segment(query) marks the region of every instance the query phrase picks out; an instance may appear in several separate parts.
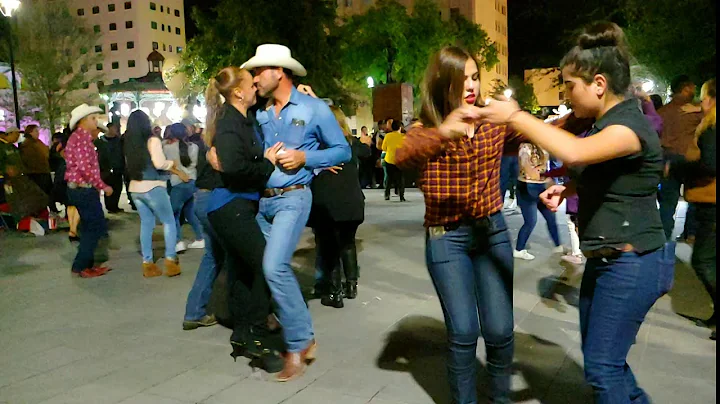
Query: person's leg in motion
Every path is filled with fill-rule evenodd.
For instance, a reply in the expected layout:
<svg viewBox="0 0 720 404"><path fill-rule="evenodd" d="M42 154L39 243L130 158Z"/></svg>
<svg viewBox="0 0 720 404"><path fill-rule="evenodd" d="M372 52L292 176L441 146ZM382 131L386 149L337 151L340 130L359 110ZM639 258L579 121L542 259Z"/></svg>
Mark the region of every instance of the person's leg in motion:
<svg viewBox="0 0 720 404"><path fill-rule="evenodd" d="M716 212L716 205L696 204L696 221L697 231L691 260L692 266L696 274L701 281L712 300L713 306L713 313L709 319L699 321L699 325L714 328L716 325L716 295L717 291L716 276Z"/></svg>
<svg viewBox="0 0 720 404"><path fill-rule="evenodd" d="M561 247L560 237L555 214L541 202L538 199L537 208L545 219L549 233L550 233L551 239L556 247ZM544 184L538 195L544 191Z"/></svg>
<svg viewBox="0 0 720 404"><path fill-rule="evenodd" d="M288 353L283 371L277 377L277 381L288 381L304 374L305 364L301 363L303 359L310 360L314 359L316 347L311 317L291 265L291 260L308 219L312 203L312 193L308 188L289 192L273 198L263 198L260 202L260 211L258 215L258 221L267 241L263 262L263 270L274 300L277 304L277 311L283 330Z"/></svg>
<svg viewBox="0 0 720 404"><path fill-rule="evenodd" d="M672 175L669 177L661 180L660 189L658 194L658 198L660 207L660 214L666 238L666 239L670 240L674 229L675 222L674 217L679 199L681 182Z"/></svg>
<svg viewBox="0 0 720 404"><path fill-rule="evenodd" d="M80 221L80 216L78 211L75 206L70 205L66 207L66 212L68 220L69 228L69 237L73 240L78 237L78 228Z"/></svg>
<svg viewBox="0 0 720 404"><path fill-rule="evenodd" d="M440 235L429 233L426 237L426 259L431 279L438 295L445 319L449 347L447 365L448 378L453 403L478 404L476 386L478 361L476 357L477 342L480 335L480 328L477 310L476 285L473 264L468 253L471 236L471 227L460 227L459 229Z"/></svg>
<svg viewBox="0 0 720 404"><path fill-rule="evenodd" d="M489 224L486 231L481 231L474 236L476 249L473 253L474 282L477 292L477 304L482 335L485 342L487 355L487 369L491 378L490 395L492 402L500 404L510 403L512 366L514 349L513 282L514 262L510 237L502 214L496 214L488 218Z"/></svg>
<svg viewBox="0 0 720 404"><path fill-rule="evenodd" d="M535 258L526 251L526 245L529 238L536 225L537 217L537 200L533 198L529 192L528 184L524 182L518 182L517 196L524 222L518 233L515 251L520 253L525 252L526 257L520 257L526 259L532 259ZM515 255L518 256L517 252Z"/></svg>
<svg viewBox="0 0 720 404"><path fill-rule="evenodd" d="M147 201L155 216L162 223L163 227L165 247L165 264L166 270L165 275L170 277L179 275L181 271L175 247L177 236L176 224L169 196L165 188L161 187L156 187L147 193Z"/></svg>
<svg viewBox="0 0 720 404"><path fill-rule="evenodd" d="M162 272L157 266L154 261L152 243L152 237L156 222L156 218L151 207L151 202L148 193L132 193L140 219L140 242L143 259L142 269L144 277L152 277L161 276Z"/></svg>
<svg viewBox="0 0 720 404"><path fill-rule="evenodd" d="M359 275L359 269L356 244L356 234L359 224L356 222L342 222L338 224L339 229L338 238L340 245L340 257L345 277L344 292L344 296L349 299L355 299L357 296L357 287Z"/></svg>
<svg viewBox="0 0 720 404"><path fill-rule="evenodd" d="M183 325L183 329L188 330L206 326L213 325L217 322L214 316L206 311L206 306L210 298L213 284L219 272L217 263L215 257L215 251L221 248L218 244L217 238L207 216L207 208L210 198L211 193L206 191L199 191L195 193L194 203L195 214L202 226L205 243L204 254L202 258L192 287L187 297L186 310Z"/></svg>
<svg viewBox="0 0 720 404"><path fill-rule="evenodd" d="M94 259L94 253L99 241L101 237L107 235L107 227L100 199L100 195L98 191L94 189L77 188L79 189L68 189L68 195L70 200L78 210L83 219L80 223L80 230L82 234L78 251L72 266L72 271L80 277L82 272L95 266Z"/></svg>

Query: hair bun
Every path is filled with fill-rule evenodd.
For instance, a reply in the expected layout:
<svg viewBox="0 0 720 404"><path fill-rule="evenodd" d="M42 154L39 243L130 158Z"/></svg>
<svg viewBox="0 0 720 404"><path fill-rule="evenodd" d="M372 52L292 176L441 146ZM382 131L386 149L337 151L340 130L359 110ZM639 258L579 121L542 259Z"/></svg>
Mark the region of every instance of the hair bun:
<svg viewBox="0 0 720 404"><path fill-rule="evenodd" d="M584 29L582 33L578 36L577 45L583 49L589 49L601 47L618 47L625 48L626 46L625 36L622 30L617 24L610 22L599 22L591 25Z"/></svg>

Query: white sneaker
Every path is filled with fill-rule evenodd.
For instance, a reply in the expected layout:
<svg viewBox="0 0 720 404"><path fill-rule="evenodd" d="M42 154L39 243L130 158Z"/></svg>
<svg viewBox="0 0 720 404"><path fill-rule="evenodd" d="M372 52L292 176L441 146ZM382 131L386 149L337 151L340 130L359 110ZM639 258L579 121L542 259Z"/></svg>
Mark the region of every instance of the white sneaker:
<svg viewBox="0 0 720 404"><path fill-rule="evenodd" d="M533 260L536 258L526 250L520 250L522 251L514 250L513 251L513 257L516 258L524 260Z"/></svg>
<svg viewBox="0 0 720 404"><path fill-rule="evenodd" d="M185 242L183 241L179 241L176 245L176 252L182 252L187 250L187 246Z"/></svg>
<svg viewBox="0 0 720 404"><path fill-rule="evenodd" d="M552 250L552 253L555 254L563 254L565 251L563 246L561 245L556 247L555 246Z"/></svg>
<svg viewBox="0 0 720 404"><path fill-rule="evenodd" d="M203 239L199 239L201 240L196 240L188 244L187 243L187 248L192 249L204 249L205 247L205 240Z"/></svg>

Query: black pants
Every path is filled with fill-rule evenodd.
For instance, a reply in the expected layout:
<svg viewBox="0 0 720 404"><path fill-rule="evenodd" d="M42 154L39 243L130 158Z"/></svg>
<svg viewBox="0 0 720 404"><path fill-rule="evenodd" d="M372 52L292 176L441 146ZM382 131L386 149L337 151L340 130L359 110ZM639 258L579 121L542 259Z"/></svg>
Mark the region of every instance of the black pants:
<svg viewBox="0 0 720 404"><path fill-rule="evenodd" d="M38 186L46 195L51 196L53 189L53 182L52 177L50 173L41 173L39 174L26 174L30 179L38 185ZM56 207L54 202L50 202L48 206L51 212L57 213L58 211Z"/></svg>
<svg viewBox="0 0 720 404"><path fill-rule="evenodd" d="M339 283L344 273L345 281L349 282L358 280L359 274L359 269L357 261L357 251L355 241L356 233L360 222L332 222L325 225L314 228L315 232L317 252L320 256L319 265L323 275L322 280L326 283L331 282L335 283L334 287L339 287Z"/></svg>
<svg viewBox="0 0 720 404"><path fill-rule="evenodd" d="M130 179L126 176L124 176L124 179L125 189L128 190L127 195L128 200L132 210L137 210L130 193L129 191L129 187Z"/></svg>
<svg viewBox="0 0 720 404"><path fill-rule="evenodd" d="M691 260L692 266L698 277L701 281L712 299L714 306L716 303L716 204L695 204L695 223L697 231Z"/></svg>
<svg viewBox="0 0 720 404"><path fill-rule="evenodd" d="M119 202L120 198L123 188L124 183L122 173L116 173L114 172L110 173L106 173L103 177L103 181L114 190L111 196L104 195L104 199L105 203L105 207L107 211L112 213L120 210L119 206ZM128 195L129 198L129 192Z"/></svg>
<svg viewBox="0 0 720 404"><path fill-rule="evenodd" d="M669 177L661 180L660 189L658 193L659 209L662 223L666 238L670 241L674 228L675 222L674 217L680 196L680 190L682 183L680 179L672 175Z"/></svg>
<svg viewBox="0 0 720 404"><path fill-rule="evenodd" d="M226 259L229 288L235 295L228 300L235 303L229 308L232 317L235 321L235 330L248 331L250 327L262 329L266 328L267 318L271 311L271 301L270 292L263 273L263 256L265 248L265 239L256 220L259 203L243 199L235 199L219 209L208 214L208 218L227 256Z"/></svg>
<svg viewBox="0 0 720 404"><path fill-rule="evenodd" d="M388 175L388 180L385 187L385 196L387 199L390 195L390 191L394 186L398 191L398 193L401 199L404 199L405 188L404 181L403 173L398 166L388 163L387 162L386 167Z"/></svg>

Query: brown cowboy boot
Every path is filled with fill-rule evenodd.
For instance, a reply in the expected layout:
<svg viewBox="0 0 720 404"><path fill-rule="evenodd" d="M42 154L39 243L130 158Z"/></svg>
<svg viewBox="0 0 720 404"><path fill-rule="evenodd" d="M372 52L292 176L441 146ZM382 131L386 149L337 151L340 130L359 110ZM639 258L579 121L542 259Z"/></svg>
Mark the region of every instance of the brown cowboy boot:
<svg viewBox="0 0 720 404"><path fill-rule="evenodd" d="M314 361L317 348L317 344L314 338L308 346L300 352L290 352L286 353L284 359L285 361L283 370L276 376L276 381L281 382L285 382L293 380L303 375L306 369L308 363Z"/></svg>

